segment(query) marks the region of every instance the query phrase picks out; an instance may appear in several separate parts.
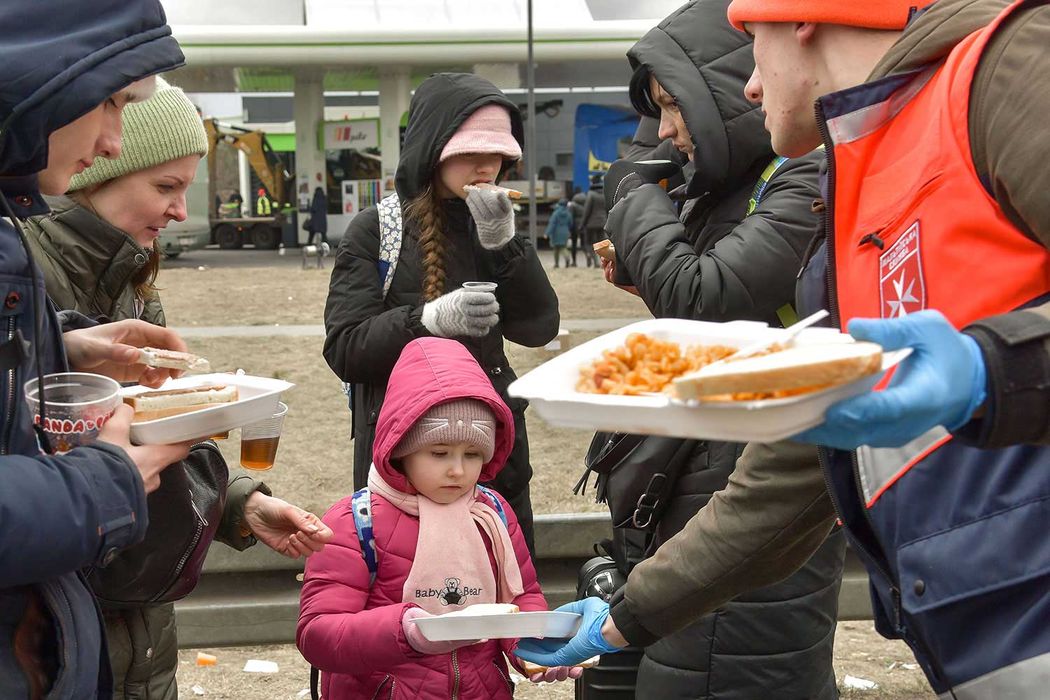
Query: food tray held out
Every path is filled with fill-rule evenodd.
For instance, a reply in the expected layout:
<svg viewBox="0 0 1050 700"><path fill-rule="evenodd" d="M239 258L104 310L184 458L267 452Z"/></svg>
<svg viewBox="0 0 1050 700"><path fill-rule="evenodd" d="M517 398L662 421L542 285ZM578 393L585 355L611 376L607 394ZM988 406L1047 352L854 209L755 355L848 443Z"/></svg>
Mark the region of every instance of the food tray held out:
<svg viewBox="0 0 1050 700"><path fill-rule="evenodd" d="M167 444L212 436L272 417L277 408L281 393L296 385L279 379L224 373L188 376L168 381L160 389L169 390L219 384L237 386L239 398L236 402L215 405L185 414L132 424L130 434L132 442L136 444ZM130 396L151 390L145 386L125 387L121 392L122 396Z"/></svg>
<svg viewBox="0 0 1050 700"><path fill-rule="evenodd" d="M576 634L582 617L574 613L551 611L532 611L530 612L502 613L479 615L453 614L414 619L423 635L430 641L460 641L464 640L542 637L555 638L568 638Z"/></svg>
<svg viewBox="0 0 1050 700"><path fill-rule="evenodd" d="M740 348L760 340L775 340L785 332L761 323L745 321L717 323L671 319L653 319L632 324L587 342L547 362L514 382L509 388L509 395L527 399L540 417L556 426L686 438L739 442L770 442L784 439L820 424L828 407L843 399L870 391L882 377L881 373L819 391L787 398L756 401L715 402L680 402L667 395L619 396L578 392L575 388L582 368L600 357L603 351L623 345L630 334L639 333L684 345L722 345ZM850 336L830 328L808 328L797 335L796 345L824 343L853 342ZM910 351L883 352L883 372L900 362Z"/></svg>

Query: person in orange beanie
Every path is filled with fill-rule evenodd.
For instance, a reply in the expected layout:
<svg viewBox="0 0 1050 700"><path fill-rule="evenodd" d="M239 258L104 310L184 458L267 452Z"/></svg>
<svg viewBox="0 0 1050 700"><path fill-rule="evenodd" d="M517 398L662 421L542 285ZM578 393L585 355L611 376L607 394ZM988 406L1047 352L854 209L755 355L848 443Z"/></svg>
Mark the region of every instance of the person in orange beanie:
<svg viewBox="0 0 1050 700"><path fill-rule="evenodd" d="M567 643L522 641L518 652L539 663L568 664L591 647L643 644L673 632L732 596L795 570L838 519L869 573L876 629L909 644L939 698L1045 698L1050 658L1050 547L1032 545L1031 533L1045 533L1050 517L1050 268L1049 135L1037 127L1050 111L1050 93L1039 82L1050 70L1050 9L1045 2L994 0L843 2L839 0L734 0L728 12L731 24L753 36L756 67L744 94L763 108L775 151L798 157L823 144L828 159L822 197L816 204L825 221L798 282L799 314L828 307L833 323L857 337L913 351L882 389L830 407L824 424L787 442L746 447L728 486L653 557L636 567L610 604L585 605L581 635Z"/></svg>

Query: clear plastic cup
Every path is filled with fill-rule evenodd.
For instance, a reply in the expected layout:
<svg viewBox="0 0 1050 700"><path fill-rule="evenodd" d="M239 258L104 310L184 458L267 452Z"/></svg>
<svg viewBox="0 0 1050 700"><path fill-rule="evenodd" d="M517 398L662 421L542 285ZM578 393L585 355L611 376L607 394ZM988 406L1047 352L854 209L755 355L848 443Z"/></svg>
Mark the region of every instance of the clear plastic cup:
<svg viewBox="0 0 1050 700"><path fill-rule="evenodd" d="M24 393L35 425L41 425L48 436L53 450L58 453L67 452L79 446L89 444L96 439L101 429L121 403L120 386L116 381L104 376L87 373L56 373L43 376L46 416L42 423L40 415L39 386L38 379L34 378L24 383Z"/></svg>
<svg viewBox="0 0 1050 700"><path fill-rule="evenodd" d="M477 291L486 291L494 293L499 285L495 282L481 281L470 281L462 283L462 288Z"/></svg>
<svg viewBox="0 0 1050 700"><path fill-rule="evenodd" d="M271 418L241 428L241 456L240 463L245 469L260 470L267 470L273 467L286 413L289 407L279 401L277 410Z"/></svg>

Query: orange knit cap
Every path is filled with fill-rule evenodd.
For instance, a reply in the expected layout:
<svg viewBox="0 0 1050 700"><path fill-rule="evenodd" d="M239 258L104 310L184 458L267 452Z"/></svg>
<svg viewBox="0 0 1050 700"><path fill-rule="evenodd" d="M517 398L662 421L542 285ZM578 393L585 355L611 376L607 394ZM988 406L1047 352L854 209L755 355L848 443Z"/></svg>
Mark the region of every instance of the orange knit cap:
<svg viewBox="0 0 1050 700"><path fill-rule="evenodd" d="M744 22L807 22L843 25L875 29L898 30L905 28L913 9L931 4L930 0L733 0L728 9L729 22L737 29L744 32Z"/></svg>

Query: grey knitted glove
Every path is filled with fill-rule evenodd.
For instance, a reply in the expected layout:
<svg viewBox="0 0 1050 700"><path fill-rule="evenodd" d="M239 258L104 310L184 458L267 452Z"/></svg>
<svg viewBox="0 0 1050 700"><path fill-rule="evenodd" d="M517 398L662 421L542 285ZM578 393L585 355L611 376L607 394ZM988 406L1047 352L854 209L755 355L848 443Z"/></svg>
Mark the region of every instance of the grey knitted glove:
<svg viewBox="0 0 1050 700"><path fill-rule="evenodd" d="M424 304L421 322L435 336L450 338L463 336L484 337L499 320L499 305L493 292L463 289L458 289Z"/></svg>
<svg viewBox="0 0 1050 700"><path fill-rule="evenodd" d="M504 191L472 187L467 187L466 203L476 224L479 241L484 249L495 250L506 245L515 236L515 224L513 207L510 199Z"/></svg>

